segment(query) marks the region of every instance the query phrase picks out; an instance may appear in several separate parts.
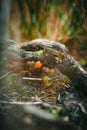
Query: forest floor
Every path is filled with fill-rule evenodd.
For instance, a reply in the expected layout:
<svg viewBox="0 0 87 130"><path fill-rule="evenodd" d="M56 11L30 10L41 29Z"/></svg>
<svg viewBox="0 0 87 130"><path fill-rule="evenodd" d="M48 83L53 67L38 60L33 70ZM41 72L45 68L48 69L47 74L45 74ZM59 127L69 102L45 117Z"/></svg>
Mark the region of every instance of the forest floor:
<svg viewBox="0 0 87 130"><path fill-rule="evenodd" d="M20 130L18 129L24 130L28 130L30 126L30 130L56 130L86 130L87 128L87 100L86 102L87 97L84 95L82 93L72 86L73 87L66 88L65 92L61 94L55 93L53 90L50 96L49 89L51 88L35 89L35 87L27 86L26 82L21 82L20 76L17 70L17 73L12 72L7 75L6 78L6 83L8 83L9 84L5 84L0 90L0 122L3 122L8 128L8 130L16 130L14 129ZM75 58L76 55L76 58L82 66L86 69L87 69L87 62L86 57L87 51L80 48L78 52L78 47L77 50L70 50L70 51ZM3 124L2 126L2 130L5 130ZM41 82L38 82L39 86L41 85ZM46 93L45 89L48 89L47 93ZM17 122L18 121L17 125L15 122ZM3 86L3 81L2 84ZM33 104L33 109L32 107ZM9 119L9 123L8 121Z"/></svg>

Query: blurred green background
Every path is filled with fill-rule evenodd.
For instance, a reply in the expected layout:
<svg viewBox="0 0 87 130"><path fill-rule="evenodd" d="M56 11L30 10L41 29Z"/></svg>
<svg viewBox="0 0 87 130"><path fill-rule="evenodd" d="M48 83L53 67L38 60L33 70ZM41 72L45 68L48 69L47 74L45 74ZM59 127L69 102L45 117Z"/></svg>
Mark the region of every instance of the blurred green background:
<svg viewBox="0 0 87 130"><path fill-rule="evenodd" d="M29 40L31 40L37 38L46 38L55 40L60 42L66 45L70 50L70 51L72 54L79 62L81 64L85 67L87 67L87 1L85 0L15 0L11 2L10 21L10 26L9 24L10 30L10 38L19 42L23 42Z"/></svg>

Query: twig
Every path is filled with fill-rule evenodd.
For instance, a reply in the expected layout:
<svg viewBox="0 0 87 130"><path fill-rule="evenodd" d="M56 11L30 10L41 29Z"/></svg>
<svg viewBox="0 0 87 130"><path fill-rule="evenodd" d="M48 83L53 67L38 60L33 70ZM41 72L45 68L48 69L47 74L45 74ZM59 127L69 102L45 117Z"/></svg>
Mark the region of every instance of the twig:
<svg viewBox="0 0 87 130"><path fill-rule="evenodd" d="M11 73L13 72L11 71L8 72L0 77L0 80L4 78Z"/></svg>
<svg viewBox="0 0 87 130"><path fill-rule="evenodd" d="M42 81L47 80L58 79L62 79L59 77L45 78L44 79L42 78L37 78L27 77L23 77L24 80L35 80Z"/></svg>
<svg viewBox="0 0 87 130"><path fill-rule="evenodd" d="M43 103L41 101L33 102L17 102L19 101L16 102L12 101L14 102L4 101L0 101L0 103L7 104L20 105L39 105Z"/></svg>
<svg viewBox="0 0 87 130"><path fill-rule="evenodd" d="M27 77L23 77L24 80L39 80L40 81L44 79L39 78L35 78Z"/></svg>
<svg viewBox="0 0 87 130"><path fill-rule="evenodd" d="M46 80L51 80L52 78L43 79L41 78L35 78L27 77L23 77L24 80L37 80L41 81Z"/></svg>

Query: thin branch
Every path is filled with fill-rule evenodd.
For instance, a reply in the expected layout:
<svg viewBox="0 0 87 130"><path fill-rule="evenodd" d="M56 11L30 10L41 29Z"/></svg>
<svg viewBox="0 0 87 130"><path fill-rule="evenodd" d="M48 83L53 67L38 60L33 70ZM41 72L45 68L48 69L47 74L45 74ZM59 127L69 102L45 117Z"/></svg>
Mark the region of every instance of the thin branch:
<svg viewBox="0 0 87 130"><path fill-rule="evenodd" d="M45 78L47 79L37 78L27 77L23 77L24 80L37 80L41 81L46 80L51 80L53 78Z"/></svg>
<svg viewBox="0 0 87 130"><path fill-rule="evenodd" d="M0 80L4 78L11 73L13 72L11 71L8 72L0 77Z"/></svg>
<svg viewBox="0 0 87 130"><path fill-rule="evenodd" d="M18 102L12 101L14 102L4 101L0 101L0 103L6 104L19 105L39 105L43 103L41 101L33 102L20 102L16 101Z"/></svg>

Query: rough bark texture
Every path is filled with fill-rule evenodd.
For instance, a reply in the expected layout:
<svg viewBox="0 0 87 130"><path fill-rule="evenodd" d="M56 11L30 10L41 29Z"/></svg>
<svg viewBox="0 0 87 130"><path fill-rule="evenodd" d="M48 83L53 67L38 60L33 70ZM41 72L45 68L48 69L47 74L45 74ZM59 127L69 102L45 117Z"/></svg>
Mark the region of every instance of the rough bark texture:
<svg viewBox="0 0 87 130"><path fill-rule="evenodd" d="M41 61L45 60L45 65L50 66L52 64L55 68L55 66L59 69L62 74L64 74L69 77L73 84L73 85L77 86L78 90L83 91L85 92L83 93L87 93L87 73L77 62L70 54L68 50L68 48L67 48L63 45L55 41L44 39L38 39L28 42L25 43L21 45L21 48L25 51L27 51L31 53L31 52L33 53L30 57L28 53L27 56L25 52L26 57L25 55L25 57L29 59L29 58L32 59L32 57L37 58L38 60L38 55L35 55L37 50L44 50L44 48L50 48L50 52L49 50L46 54L44 53L40 58ZM48 56L47 53L50 53Z"/></svg>

